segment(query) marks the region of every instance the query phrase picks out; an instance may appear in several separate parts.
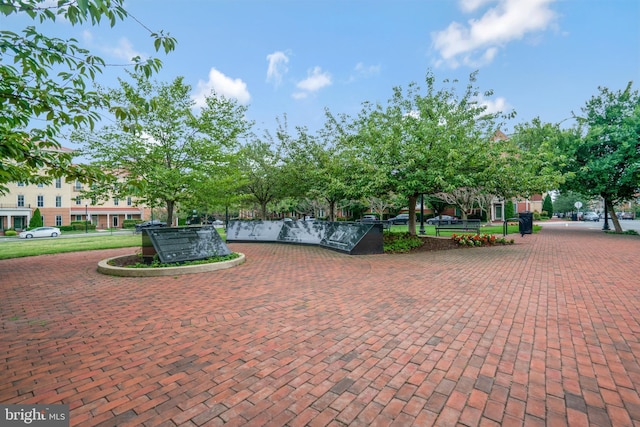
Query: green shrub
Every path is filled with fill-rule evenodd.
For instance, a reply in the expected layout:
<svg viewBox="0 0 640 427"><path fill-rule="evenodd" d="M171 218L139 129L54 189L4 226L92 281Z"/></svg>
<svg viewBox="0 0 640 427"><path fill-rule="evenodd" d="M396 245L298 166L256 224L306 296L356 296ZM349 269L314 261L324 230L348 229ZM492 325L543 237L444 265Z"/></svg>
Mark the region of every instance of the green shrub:
<svg viewBox="0 0 640 427"><path fill-rule="evenodd" d="M36 208L29 222L29 229L31 229L43 226L42 215L39 209L40 208Z"/></svg>
<svg viewBox="0 0 640 427"><path fill-rule="evenodd" d="M87 221L72 221L70 225L71 226L73 230L80 231L87 229L90 230L94 230L96 229L96 225L92 224Z"/></svg>
<svg viewBox="0 0 640 427"><path fill-rule="evenodd" d="M122 224L122 228L135 228L135 225L142 222L142 220L136 219L125 219Z"/></svg>
<svg viewBox="0 0 640 427"><path fill-rule="evenodd" d="M73 226L69 225L66 225L62 226L57 227L62 231L72 231L74 230Z"/></svg>
<svg viewBox="0 0 640 427"><path fill-rule="evenodd" d="M410 251L423 245L423 241L420 237L412 235L408 233L385 233L384 238L384 253L405 253Z"/></svg>
<svg viewBox="0 0 640 427"><path fill-rule="evenodd" d="M507 219L515 217L515 208L513 203L510 199L505 202L504 214L504 218Z"/></svg>
<svg viewBox="0 0 640 427"><path fill-rule="evenodd" d="M12 229L8 229L4 231L5 236L12 237L17 236L18 233L14 230Z"/></svg>

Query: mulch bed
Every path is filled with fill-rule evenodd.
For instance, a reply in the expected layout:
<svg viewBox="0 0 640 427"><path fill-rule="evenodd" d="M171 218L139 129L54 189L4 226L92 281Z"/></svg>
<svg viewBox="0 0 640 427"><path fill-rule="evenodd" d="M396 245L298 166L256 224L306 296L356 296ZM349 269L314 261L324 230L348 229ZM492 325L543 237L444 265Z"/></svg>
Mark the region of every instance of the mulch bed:
<svg viewBox="0 0 640 427"><path fill-rule="evenodd" d="M142 261L141 260L139 256L140 255L128 255L130 256L125 256L117 257L117 258L110 261L109 260L109 265L115 266L118 267L128 267L132 265L134 265Z"/></svg>
<svg viewBox="0 0 640 427"><path fill-rule="evenodd" d="M422 237L424 244L420 247L411 250L411 253L422 252L426 252L443 250L456 249L461 248L461 246L450 238Z"/></svg>

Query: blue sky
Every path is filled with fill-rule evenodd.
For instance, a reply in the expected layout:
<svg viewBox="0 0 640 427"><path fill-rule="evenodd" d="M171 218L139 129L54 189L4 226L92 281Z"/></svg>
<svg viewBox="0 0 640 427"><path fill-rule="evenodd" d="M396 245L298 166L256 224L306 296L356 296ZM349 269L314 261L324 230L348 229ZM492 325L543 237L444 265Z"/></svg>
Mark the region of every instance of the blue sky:
<svg viewBox="0 0 640 427"><path fill-rule="evenodd" d="M194 99L199 100L212 89L249 107L247 117L256 122L256 131L275 128L276 118L287 115L290 126L303 125L314 131L323 124L325 107L336 113L357 114L363 101L384 102L391 96L393 86L406 86L411 82L423 83L426 71L431 70L438 80L459 79L463 89L471 72L479 70L477 85L483 90L494 90L494 96L483 100L491 110L516 111L517 117L507 124L505 131L510 132L514 125L539 117L546 122L558 122L578 112L587 100L598 93L598 85L617 91L633 80L637 90L640 78L640 0L387 0L129 0L125 7L148 28L168 32L178 40L177 50L167 55L154 53L150 36L140 25L130 20L112 27L72 27L63 21L47 28L60 36L75 38L109 63L124 64L134 55L158 56L165 65L156 78L165 82L182 75L192 87ZM123 76L122 67L111 67L99 80L102 85L116 86L116 76ZM22 17L1 18L12 30L33 22Z"/></svg>

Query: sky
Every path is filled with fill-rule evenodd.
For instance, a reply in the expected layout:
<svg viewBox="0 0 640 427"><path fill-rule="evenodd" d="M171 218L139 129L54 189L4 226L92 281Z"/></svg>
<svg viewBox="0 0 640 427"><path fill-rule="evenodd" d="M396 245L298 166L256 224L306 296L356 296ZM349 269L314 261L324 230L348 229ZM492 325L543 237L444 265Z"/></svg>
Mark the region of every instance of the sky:
<svg viewBox="0 0 640 427"><path fill-rule="evenodd" d="M423 86L427 72L433 73L438 81L458 79L463 90L471 73L478 70L477 86L483 91L494 91L492 96L479 99L491 111L516 112L515 118L504 124L505 133L511 132L515 124L528 122L537 117L544 122L558 123L578 113L590 98L598 94L598 86L620 91L632 80L636 90L640 82L640 0L229 0L126 0L125 7L144 27L132 19L116 25L74 27L63 21L41 28L60 37L72 37L111 64L126 64L132 56L159 57L165 66L154 78L166 83L181 75L192 88L193 99L198 103L213 90L248 107L247 118L255 122L255 133L276 128L276 118L287 116L290 130L295 126L305 126L312 132L323 126L325 107L335 114L357 115L365 101L384 104L391 97L393 88L415 82ZM168 54L156 53L146 27L154 31L162 30L178 40L176 50ZM125 77L122 67L110 67L98 80L102 86L117 87L117 77ZM34 22L16 15L0 18L0 28L19 29Z"/></svg>

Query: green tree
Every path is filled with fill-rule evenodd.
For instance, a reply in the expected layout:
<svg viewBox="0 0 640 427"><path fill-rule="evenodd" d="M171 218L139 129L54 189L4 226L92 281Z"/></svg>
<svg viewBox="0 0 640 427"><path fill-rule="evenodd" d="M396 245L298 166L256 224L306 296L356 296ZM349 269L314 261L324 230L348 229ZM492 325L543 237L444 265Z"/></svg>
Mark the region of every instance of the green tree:
<svg viewBox="0 0 640 427"><path fill-rule="evenodd" d="M614 206L621 202L632 199L638 192L640 187L640 97L637 90L633 90L631 81L623 90L615 91L600 86L598 95L592 97L581 110L583 114L577 118L580 127L585 129L584 136L576 139L575 143L566 147L568 158L572 159L566 168L567 181L564 188L580 192L592 197L602 197L613 221L616 232L623 232L614 210Z"/></svg>
<svg viewBox="0 0 640 427"><path fill-rule="evenodd" d="M436 216L441 216L444 212L451 204L451 203L447 201L442 198L435 195L430 195L424 199L426 203L433 210Z"/></svg>
<svg viewBox="0 0 640 427"><path fill-rule="evenodd" d="M543 201L542 210L546 212L549 217L553 216L553 211L554 213L553 206L553 202L551 197L550 194L547 194L544 199Z"/></svg>
<svg viewBox="0 0 640 427"><path fill-rule="evenodd" d="M568 190L563 190L558 193L553 204L556 212L565 213L571 212L575 212L576 210L575 206L576 202L580 202L584 206L588 206L588 198L581 194L580 193Z"/></svg>
<svg viewBox="0 0 640 427"><path fill-rule="evenodd" d="M352 159L360 159L359 166L363 172L361 186L374 195L385 194L391 191L406 197L409 211L409 232L416 234L415 213L416 202L420 194L432 194L451 191L461 187L481 187L488 178L487 172L492 161L490 140L496 129L499 115L488 113L485 108L476 102L481 92L475 87L476 73L471 74L467 88L459 96L454 83L450 88L437 89L434 75L427 73L425 90L412 82L406 90L396 87L386 106L365 104L356 122L358 133L352 144ZM489 96L491 91L483 94Z"/></svg>
<svg viewBox="0 0 640 427"><path fill-rule="evenodd" d="M516 124L514 132L509 139L495 142L496 149L492 169L493 193L506 199L513 197L530 197L534 194L540 194L556 188L562 183L564 178L561 169L566 162L566 155L557 148L565 144L565 140L572 137L561 131L558 125L542 123L539 118L534 118L530 123Z"/></svg>
<svg viewBox="0 0 640 427"><path fill-rule="evenodd" d="M120 105L124 109L138 110L133 117L120 117L115 125L106 126L95 133L88 132L76 133L73 138L80 143L86 140L84 153L95 160L94 164L111 171L116 171L118 176L105 185L94 186L86 196L98 198L131 195L138 197L140 201L152 206L164 203L167 213L167 222L171 224L175 207L181 202L192 200L194 193L201 188L199 183L226 172L235 159L235 151L240 140L247 135L251 125L245 118L246 107L240 106L234 101L212 94L206 97L206 105L199 110L194 110L195 103L190 96L191 89L180 76L169 83L150 82L143 74L131 74L133 83L120 79L120 88L108 91L107 95L112 103Z"/></svg>
<svg viewBox="0 0 640 427"><path fill-rule="evenodd" d="M350 195L349 179L352 163L348 161L341 148L341 140L344 136L335 118L327 110L325 126L315 135L310 134L305 127L296 127L294 136L290 134L286 125L286 119L278 122L277 143L282 148L283 173L284 173L288 196L298 199L297 206L299 213L313 215L321 208L327 208L329 220L334 220L337 207L339 203Z"/></svg>
<svg viewBox="0 0 640 427"><path fill-rule="evenodd" d="M301 141L307 142L297 149L310 152L309 161L306 167L312 177L310 185L311 189L311 196L326 202L329 213L328 217L331 221L335 220L338 206L349 204L348 200L359 199L366 195L358 184L360 175L359 162L353 158L352 153L348 148L348 142L354 135L349 131L350 119L347 115L334 115L326 108L325 113L326 122L315 138L306 138ZM377 205L382 219L382 207L388 198L388 193L374 198L381 202Z"/></svg>
<svg viewBox="0 0 640 427"><path fill-rule="evenodd" d="M0 140L0 194L8 191L6 184L10 182L47 183L60 176L87 182L99 179L103 176L99 169L73 164L73 153L62 149L59 139L64 129L91 127L100 119L99 110L109 105L105 99L91 87L95 77L107 67L105 61L80 46L75 39L63 39L47 36L34 26L29 26L18 33L6 30L0 31ZM123 6L124 0L95 0L59 1L54 5L46 0L13 0L0 2L0 14L7 16L25 14L38 23L64 20L74 26L85 24L98 25L105 20L112 26L130 16ZM160 68L161 62L154 58L143 60L136 56L129 65L148 76ZM166 33L149 31L156 51L162 48L166 52L173 51L176 41Z"/></svg>
<svg viewBox="0 0 640 427"><path fill-rule="evenodd" d="M505 219L514 218L516 214L515 211L515 206L512 200L513 199L506 199L505 202L505 208L504 217Z"/></svg>
<svg viewBox="0 0 640 427"><path fill-rule="evenodd" d="M29 222L29 229L33 229L34 228L43 226L42 216L40 211L39 208L36 208Z"/></svg>
<svg viewBox="0 0 640 427"><path fill-rule="evenodd" d="M255 139L240 149L240 166L245 178L245 193L249 196L249 200L255 201L260 207L260 216L263 220L267 219L267 206L271 203L275 203L282 199L286 194L286 181L283 172L283 167L278 147L258 139Z"/></svg>
<svg viewBox="0 0 640 427"><path fill-rule="evenodd" d="M190 197L181 204L180 208L184 216L191 216L194 209L204 217L215 216L217 219L226 218L229 209L237 206L246 200L247 196L244 192L246 181L237 160L231 163L221 166L217 173L212 175L207 173L203 174L192 182L192 191L190 191Z"/></svg>

